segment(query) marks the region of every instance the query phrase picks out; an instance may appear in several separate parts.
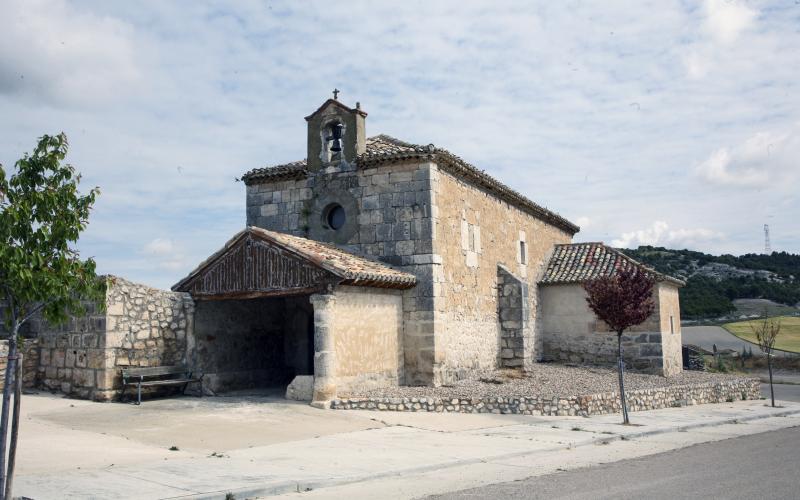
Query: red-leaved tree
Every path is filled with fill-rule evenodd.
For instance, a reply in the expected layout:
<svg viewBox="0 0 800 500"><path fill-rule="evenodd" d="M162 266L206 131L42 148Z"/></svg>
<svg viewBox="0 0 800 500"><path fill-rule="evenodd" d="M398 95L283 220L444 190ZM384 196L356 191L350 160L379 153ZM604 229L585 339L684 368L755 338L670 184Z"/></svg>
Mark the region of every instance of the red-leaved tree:
<svg viewBox="0 0 800 500"><path fill-rule="evenodd" d="M655 304L652 294L655 281L653 275L634 267L615 270L614 274L585 282L583 286L587 293L587 302L590 308L598 318L607 324L611 330L617 332L618 348L618 369L621 405L625 424L629 423L624 387L624 369L622 339L622 334L626 329L643 323L654 312Z"/></svg>

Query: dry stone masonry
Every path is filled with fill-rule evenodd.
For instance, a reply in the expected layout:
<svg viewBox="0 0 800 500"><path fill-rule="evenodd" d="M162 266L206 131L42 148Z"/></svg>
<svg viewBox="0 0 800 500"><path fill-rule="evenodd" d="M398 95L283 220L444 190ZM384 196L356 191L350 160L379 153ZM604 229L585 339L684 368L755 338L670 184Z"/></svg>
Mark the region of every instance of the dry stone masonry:
<svg viewBox="0 0 800 500"><path fill-rule="evenodd" d="M86 399L108 400L118 395L121 389L120 369L129 366L157 366L187 363L187 332L191 327L194 303L189 295L150 288L116 277L108 277L105 307L90 303L84 304L85 316L74 317L61 326L54 327L41 320L36 323L41 349L39 368L39 379L43 387Z"/></svg>
<svg viewBox="0 0 800 500"><path fill-rule="evenodd" d="M350 410L358 409L388 411L515 414L555 416L589 416L621 412L618 391L582 396L570 396L547 398L523 396L517 397L428 398L351 398L334 400L331 404L331 409ZM737 378L728 381L724 381L630 391L626 393L629 411L641 411L701 404L760 399L760 380L750 378Z"/></svg>
<svg viewBox="0 0 800 500"><path fill-rule="evenodd" d="M24 339L23 345L19 346L19 350L23 356L23 364L22 371L23 387L29 389L37 387L39 379L38 375L39 359L39 346L38 339ZM0 342L0 391L4 389L6 371L8 360L8 341L4 340Z"/></svg>

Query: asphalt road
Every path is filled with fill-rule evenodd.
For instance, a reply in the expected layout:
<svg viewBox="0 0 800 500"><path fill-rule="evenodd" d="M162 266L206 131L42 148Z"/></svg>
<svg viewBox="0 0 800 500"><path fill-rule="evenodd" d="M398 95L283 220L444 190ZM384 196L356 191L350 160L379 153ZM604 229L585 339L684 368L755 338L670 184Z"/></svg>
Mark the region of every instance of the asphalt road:
<svg viewBox="0 0 800 500"><path fill-rule="evenodd" d="M717 326L682 326L681 331L682 343L696 345L711 351L715 343L719 350L726 349L732 349L741 352L743 347L747 345L748 351L752 348L754 355L759 355L764 353L755 345L740 339L721 327Z"/></svg>
<svg viewBox="0 0 800 500"><path fill-rule="evenodd" d="M800 447L800 426L764 433L697 445L682 449L641 458L532 478L525 480L462 491L428 498L445 499L473 499L477 498L593 500L598 499L661 499L692 498L759 499L784 499L797 498L800 490L800 476L798 472L798 451Z"/></svg>
<svg viewBox="0 0 800 500"><path fill-rule="evenodd" d="M800 385L794 384L795 385L787 384L774 384L774 388L776 401L776 406L781 401L800 402ZM770 389L768 383L762 383L761 389L762 395L766 398L770 399ZM798 458L800 458L800 451L798 454Z"/></svg>

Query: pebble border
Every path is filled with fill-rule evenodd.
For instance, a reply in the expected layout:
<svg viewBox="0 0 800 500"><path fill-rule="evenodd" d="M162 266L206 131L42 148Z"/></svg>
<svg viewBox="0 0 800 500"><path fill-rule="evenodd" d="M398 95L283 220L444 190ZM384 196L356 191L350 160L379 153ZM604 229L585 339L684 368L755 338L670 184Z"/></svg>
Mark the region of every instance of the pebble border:
<svg viewBox="0 0 800 500"><path fill-rule="evenodd" d="M331 400L330 408L338 410L367 410L390 411L514 414L552 416L589 416L621 412L618 391L581 396L560 398L515 397L441 398L360 398L356 397ZM701 404L730 402L741 400L752 400L761 398L760 381L754 378L737 378L725 381L636 390L626 393L629 411L641 411Z"/></svg>

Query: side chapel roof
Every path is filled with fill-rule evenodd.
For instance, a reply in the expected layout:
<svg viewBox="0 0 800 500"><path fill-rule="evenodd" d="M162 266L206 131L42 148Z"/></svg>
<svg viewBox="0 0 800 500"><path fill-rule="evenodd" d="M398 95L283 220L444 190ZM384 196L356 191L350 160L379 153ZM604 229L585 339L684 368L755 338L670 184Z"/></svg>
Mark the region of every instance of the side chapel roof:
<svg viewBox="0 0 800 500"><path fill-rule="evenodd" d="M581 283L597 278L613 274L616 270L634 267L642 270L655 277L656 281L665 281L677 286L684 286L685 282L657 271L629 257L618 250L599 242L591 242L589 243L577 243L556 245L543 278L538 283L543 284L558 284Z"/></svg>

